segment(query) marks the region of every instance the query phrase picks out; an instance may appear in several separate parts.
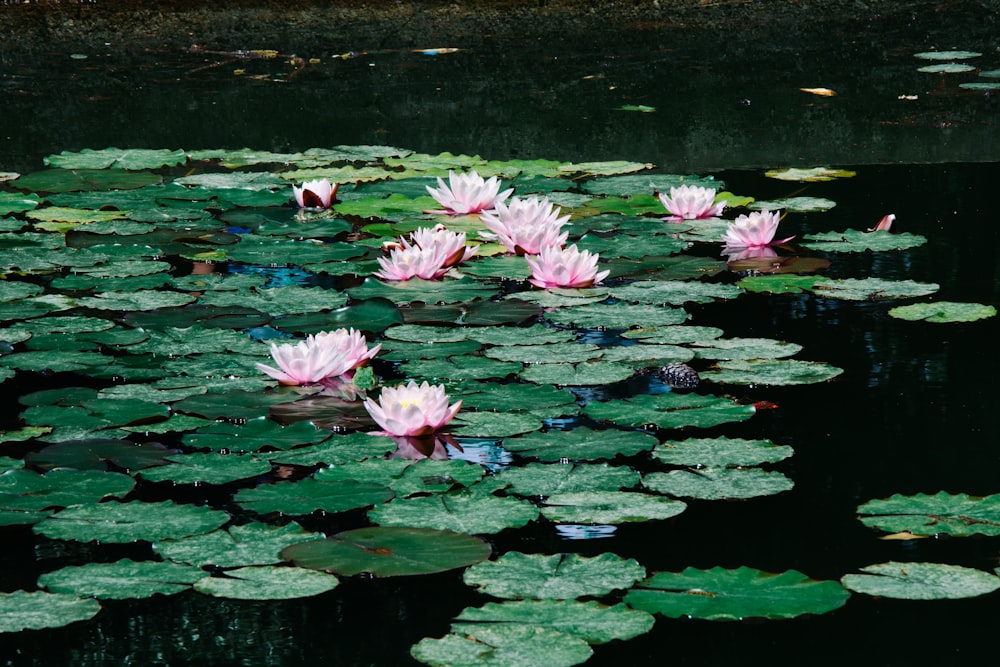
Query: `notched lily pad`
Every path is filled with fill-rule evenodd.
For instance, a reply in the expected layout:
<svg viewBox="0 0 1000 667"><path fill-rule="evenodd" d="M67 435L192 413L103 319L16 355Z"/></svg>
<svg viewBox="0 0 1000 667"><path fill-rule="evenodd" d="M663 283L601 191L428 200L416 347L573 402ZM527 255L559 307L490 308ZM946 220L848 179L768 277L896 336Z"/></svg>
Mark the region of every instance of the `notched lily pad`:
<svg viewBox="0 0 1000 667"><path fill-rule="evenodd" d="M891 317L911 321L924 321L937 323L958 322L969 322L994 317L997 311L994 306L985 304L944 301L922 304L914 304L892 308L888 313Z"/></svg>
<svg viewBox="0 0 1000 667"><path fill-rule="evenodd" d="M575 554L527 554L511 551L494 561L484 562L469 568L462 577L465 583L493 596L508 599L571 599L587 596L603 596L617 589L627 589L646 576L645 568L633 559L624 559L612 553L605 553L592 557L586 557Z"/></svg>
<svg viewBox="0 0 1000 667"><path fill-rule="evenodd" d="M932 600L970 598L990 593L1000 588L1000 577L977 569L939 563L901 562L890 561L861 568L862 574L846 574L841 580L844 586L853 591L874 596L916 600Z"/></svg>

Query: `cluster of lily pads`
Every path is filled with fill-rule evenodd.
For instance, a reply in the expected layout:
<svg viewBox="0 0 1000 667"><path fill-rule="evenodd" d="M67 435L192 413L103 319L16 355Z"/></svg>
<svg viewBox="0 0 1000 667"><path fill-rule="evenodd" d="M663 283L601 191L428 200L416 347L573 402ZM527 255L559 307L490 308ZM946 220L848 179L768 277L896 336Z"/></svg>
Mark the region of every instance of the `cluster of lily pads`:
<svg viewBox="0 0 1000 667"><path fill-rule="evenodd" d="M776 216L832 207L833 201L791 199L766 203L729 193L713 178L655 173L646 163L624 162L489 161L477 156L418 154L391 146L343 146L291 154L243 151L81 150L47 157L48 170L1 176L0 380L28 388L0 440L0 525L68 543L150 543L147 559L74 565L43 574L33 589L0 594L0 631L59 626L94 617L103 599L138 598L192 591L213 596L252 600L312 596L335 590L341 576L402 576L464 568L463 580L498 601L462 610L445 638L424 638L412 654L426 664L574 664L587 660L594 645L649 632L655 617L786 618L841 607L853 592L903 598L965 597L1000 588L1000 576L934 563L878 563L836 581L818 581L794 571L766 573L749 568L654 572L620 555L494 553L483 537L536 522L551 526L561 537L603 537L625 522L681 521L689 503L752 499L792 489L793 481L779 470L794 452L770 440L698 436L699 429L736 424L753 418L758 406L739 396L745 387L805 385L833 380L843 372L829 363L793 359L802 346L783 340L726 337L724 330L692 322L687 306L736 299L747 292L810 292L819 298L893 302L928 298L936 284L878 279L827 279L818 274L830 261L817 253L903 251L927 241L919 235L892 232L885 218L873 231L847 229L803 236L797 246L772 246ZM522 201L546 201L566 215L557 234L592 256L600 256L608 274L584 287L529 283L534 269L499 239L490 237L482 212L434 212L444 179L474 171L505 183ZM1000 500L949 495L895 497L858 508L862 522L911 539L949 527L953 534L991 533ZM464 260L429 278L390 279L391 253L422 245L413 234L443 224L452 255ZM927 301L893 308L892 316L934 321L974 320L996 314L983 305ZM702 383L694 390L675 390L656 377L655 369L676 362L696 368ZM718 243L731 232L768 252L738 257L717 254ZM775 172L773 177L807 181L846 175L824 169ZM753 238L734 232L723 208L749 211L741 215ZM453 245L459 234L481 239L474 257ZM315 531L317 513L326 513L331 531Z"/></svg>

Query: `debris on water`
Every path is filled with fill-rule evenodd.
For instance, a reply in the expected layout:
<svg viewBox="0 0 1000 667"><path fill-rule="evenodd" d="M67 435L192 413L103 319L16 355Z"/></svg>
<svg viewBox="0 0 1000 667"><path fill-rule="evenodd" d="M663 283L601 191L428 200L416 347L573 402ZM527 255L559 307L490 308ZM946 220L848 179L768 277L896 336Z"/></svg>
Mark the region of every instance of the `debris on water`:
<svg viewBox="0 0 1000 667"><path fill-rule="evenodd" d="M693 388L698 386L700 382L700 377L696 371L685 363L671 363L662 367L655 371L655 375L672 388Z"/></svg>

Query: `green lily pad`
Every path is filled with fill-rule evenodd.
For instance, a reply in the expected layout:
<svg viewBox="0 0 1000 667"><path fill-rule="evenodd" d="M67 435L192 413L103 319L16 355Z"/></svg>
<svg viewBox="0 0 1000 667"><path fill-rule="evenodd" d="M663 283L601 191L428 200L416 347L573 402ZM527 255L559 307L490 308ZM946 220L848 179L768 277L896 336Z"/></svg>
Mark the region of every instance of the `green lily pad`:
<svg viewBox="0 0 1000 667"><path fill-rule="evenodd" d="M319 288L310 288L295 286L286 286L268 289L255 289L252 294L237 292L211 292L198 299L202 303L221 307L238 306L248 307L272 315L281 315L325 311L346 305L347 299L346 295Z"/></svg>
<svg viewBox="0 0 1000 667"><path fill-rule="evenodd" d="M189 589L192 584L203 577L204 573L200 568L169 562L150 561L136 562L127 558L111 563L90 563L80 566L71 566L39 575L39 585L54 593L71 593L78 596L102 599L138 599L151 597L155 595L172 595Z"/></svg>
<svg viewBox="0 0 1000 667"><path fill-rule="evenodd" d="M135 485L135 480L124 474L91 470L76 470L68 468L59 468L42 475L26 469L9 470L0 475L0 509L40 511L48 508L67 507L97 502L108 497L125 497Z"/></svg>
<svg viewBox="0 0 1000 667"><path fill-rule="evenodd" d="M354 480L360 482L381 484L392 489L398 497L403 498L417 494L436 493L444 493L458 486L472 486L485 475L482 466L461 460L433 460L429 459L417 460L397 459L350 462L318 470L314 478L322 482L337 482L341 480Z"/></svg>
<svg viewBox="0 0 1000 667"><path fill-rule="evenodd" d="M590 402L584 409L584 413L594 419L632 426L641 426L653 424L661 428L680 428L690 426L706 428L726 423L749 419L755 412L754 405L741 405L729 398L691 394L670 393L655 395L639 395L632 398Z"/></svg>
<svg viewBox="0 0 1000 667"><path fill-rule="evenodd" d="M539 384L549 384L565 386L590 386L610 384L628 379L634 374L634 369L627 365L597 361L599 362L584 362L576 364L560 363L551 363L537 364L526 369L520 374L523 380Z"/></svg>
<svg viewBox="0 0 1000 667"><path fill-rule="evenodd" d="M699 343L716 339L724 334L724 330L714 327L687 325L642 328L626 331L621 334L622 338L639 340L645 343L661 345L678 345L686 343Z"/></svg>
<svg viewBox="0 0 1000 667"><path fill-rule="evenodd" d="M264 514L275 512L292 515L306 515L318 510L333 513L346 511L384 503L393 497L393 492L388 488L380 484L357 482L353 480L346 480L335 482L321 482L310 477L299 481L278 483L240 490L234 497L235 501L245 509Z"/></svg>
<svg viewBox="0 0 1000 667"><path fill-rule="evenodd" d="M462 327L450 327L407 324L396 325L385 330L385 336L390 339L403 341L418 342L429 345L433 344L463 341L468 339L469 329Z"/></svg>
<svg viewBox="0 0 1000 667"><path fill-rule="evenodd" d="M689 568L680 573L666 572L657 573L626 594L625 601L631 607L673 618L691 617L712 620L740 620L747 618L785 619L807 614L823 614L843 606L851 595L838 582L813 580L794 570L777 573L769 573L747 567L732 569L716 567L708 570Z"/></svg>
<svg viewBox="0 0 1000 667"><path fill-rule="evenodd" d="M653 451L653 456L661 462L672 465L707 467L728 466L753 466L765 463L775 463L791 456L794 452L790 446L777 445L768 440L735 439L723 436L715 438L690 438L682 440L669 440L657 445Z"/></svg>
<svg viewBox="0 0 1000 667"><path fill-rule="evenodd" d="M949 73L959 73L975 71L976 67L970 65L958 63L944 63L920 67L916 70L923 73L936 73L940 74Z"/></svg>
<svg viewBox="0 0 1000 667"><path fill-rule="evenodd" d="M906 232L897 234L884 231L877 231L865 232L852 229L848 229L841 232L827 232L804 235L802 246L810 249L829 252L853 252L876 251L903 250L921 246L927 242L927 238L923 236Z"/></svg>
<svg viewBox="0 0 1000 667"><path fill-rule="evenodd" d="M519 363L501 361L485 357L471 356L460 356L447 359L419 359L401 364L400 369L407 377L418 379L423 378L433 383L444 382L457 382L469 380L483 380L495 378L502 378L517 373L523 366Z"/></svg>
<svg viewBox="0 0 1000 667"><path fill-rule="evenodd" d="M391 340L382 340L379 358L390 361L427 360L427 359L442 360L448 357L470 355L481 350L482 346L475 341L465 340L454 342L437 342L431 345L415 342L407 342Z"/></svg>
<svg viewBox="0 0 1000 667"><path fill-rule="evenodd" d="M910 533L917 536L949 535L964 536L979 534L992 536L1000 535L1000 493L982 497L942 492L933 495L923 494L908 496L897 494L889 498L872 500L858 507L859 518L867 526L891 533Z"/></svg>
<svg viewBox="0 0 1000 667"><path fill-rule="evenodd" d="M394 500L390 503L376 507L368 512L369 521L386 526L411 526L473 534L492 534L508 528L520 528L538 517L538 510L531 502L485 495L454 493Z"/></svg>
<svg viewBox="0 0 1000 667"><path fill-rule="evenodd" d="M59 628L78 621L88 620L97 615L101 608L100 603L96 600L89 598L82 599L74 595L49 593L41 591L30 592L20 590L9 593L0 593L0 632L19 632L26 629Z"/></svg>
<svg viewBox="0 0 1000 667"><path fill-rule="evenodd" d="M540 345L517 345L499 346L486 350L486 356L503 361L536 364L573 363L599 358L604 352L596 345L579 343L552 343Z"/></svg>
<svg viewBox="0 0 1000 667"><path fill-rule="evenodd" d="M692 281L670 280L640 280L621 287L612 288L609 293L613 298L625 301L656 305L670 304L679 306L687 302L708 303L718 300L733 299L744 292L738 286Z"/></svg>
<svg viewBox="0 0 1000 667"><path fill-rule="evenodd" d="M187 161L187 156L183 150L166 150L105 148L101 150L84 149L79 152L63 151L59 154L46 156L43 161L45 165L63 169L102 169L113 168L129 170L155 169L160 167L181 165Z"/></svg>
<svg viewBox="0 0 1000 667"><path fill-rule="evenodd" d="M332 590L340 584L337 577L313 570L289 567L271 566L249 566L223 572L221 576L205 577L194 583L194 590L210 596L245 600L279 600L312 597Z"/></svg>
<svg viewBox="0 0 1000 667"><path fill-rule="evenodd" d="M457 388L452 397L463 399L463 409L474 409L482 411L496 411L500 414L525 411L535 415L541 412L562 411L558 414L575 414L578 410L575 395L567 390L548 385L528 385L521 383L502 383L476 382ZM470 413L459 413L460 420L468 417Z"/></svg>
<svg viewBox="0 0 1000 667"><path fill-rule="evenodd" d="M686 363L695 357L695 352L689 348L674 345L660 344L636 344L634 345L623 345L607 348L602 358L602 362L619 362L633 366L645 367L665 365L669 363Z"/></svg>
<svg viewBox="0 0 1000 667"><path fill-rule="evenodd" d="M133 501L125 503L110 502L80 505L61 510L34 526L34 531L51 539L75 540L82 542L98 541L112 543L125 543L140 540L153 541L170 538L178 538L213 531L231 519L227 513L202 506L176 504L172 501L152 502Z"/></svg>
<svg viewBox="0 0 1000 667"><path fill-rule="evenodd" d="M41 202L40 198L34 194L23 195L19 193L7 192L0 192L0 215L5 215L32 210L38 206Z"/></svg>
<svg viewBox="0 0 1000 667"><path fill-rule="evenodd" d="M782 359L753 359L727 361L716 364L713 369L700 374L701 379L726 384L765 386L784 386L825 382L833 379L844 373L842 369L823 362Z"/></svg>
<svg viewBox="0 0 1000 667"><path fill-rule="evenodd" d="M517 438L509 438L504 441L504 448L508 451L526 457L537 458L543 461L559 461L563 459L574 461L602 459L609 459L619 455L630 456L651 450L657 443L656 437L639 431L610 429L611 430L593 430L583 426L567 431L554 430L543 433L530 433Z"/></svg>
<svg viewBox="0 0 1000 667"><path fill-rule="evenodd" d="M590 644L603 644L615 640L626 640L650 632L656 619L645 611L632 609L622 604L609 606L593 601L543 599L507 601L500 603L491 602L479 607L467 607L455 619L453 630L457 634L463 634L468 624L520 624L554 629L582 639Z"/></svg>
<svg viewBox="0 0 1000 667"><path fill-rule="evenodd" d="M861 568L862 574L847 574L840 579L844 586L852 591L880 597L916 600L932 600L970 598L990 593L1000 588L1000 577L980 570L948 564L890 561Z"/></svg>
<svg viewBox="0 0 1000 667"><path fill-rule="evenodd" d="M922 283L910 280L890 280L874 278L864 279L822 279L815 282L812 289L817 296L855 301L873 301L925 296L938 292L939 285L934 283Z"/></svg>
<svg viewBox="0 0 1000 667"><path fill-rule="evenodd" d="M653 491L677 497L710 500L733 499L743 499L777 494L791 489L794 485L791 479L780 473L753 468L704 467L693 470L677 470L666 473L652 472L643 476L643 485Z"/></svg>
<svg viewBox="0 0 1000 667"><path fill-rule="evenodd" d="M994 306L984 304L943 301L930 303L901 306L890 309L888 314L892 317L910 321L924 321L937 323L954 322L969 322L994 317L997 311Z"/></svg>
<svg viewBox="0 0 1000 667"><path fill-rule="evenodd" d="M311 466L319 464L338 465L353 461L379 458L396 448L396 444L391 438L367 433L337 434L320 444L296 448L289 451L268 453L266 457L275 463Z"/></svg>
<svg viewBox="0 0 1000 667"><path fill-rule="evenodd" d="M283 526L275 526L255 522L199 535L153 542L153 550L170 561L202 567L208 565L225 568L281 563L281 550L294 544L315 539L321 535L305 530L294 522Z"/></svg>
<svg viewBox="0 0 1000 667"><path fill-rule="evenodd" d="M944 51L933 51L921 52L914 54L914 57L927 60L957 60L973 58L983 56L980 52L960 50L946 50Z"/></svg>
<svg viewBox="0 0 1000 667"><path fill-rule="evenodd" d="M479 282L467 277L456 279L447 278L435 281L413 278L404 281L384 282L368 277L361 286L348 289L347 293L354 299L384 298L397 303L421 302L426 303L454 303L479 299L488 299L497 294L496 287Z"/></svg>
<svg viewBox="0 0 1000 667"><path fill-rule="evenodd" d="M216 451L224 450L233 451L256 451L266 446L278 449L288 449L296 446L322 443L333 436L328 429L322 429L309 422L298 422L285 426L264 417L256 417L240 424L214 423L184 436L183 441L185 445L197 448L206 448ZM229 394L223 394L219 399L234 398ZM294 394L286 398L295 398ZM205 415L211 419L213 415Z"/></svg>
<svg viewBox="0 0 1000 667"><path fill-rule="evenodd" d="M547 498L541 510L542 515L554 522L567 523L617 524L621 523L668 519L683 512L687 506L684 502L642 493L628 492L605 492L590 491L570 493L556 494Z"/></svg>
<svg viewBox="0 0 1000 667"><path fill-rule="evenodd" d="M627 589L646 576L646 569L634 559L624 559L612 553L604 553L594 557L586 557L575 554L527 554L511 551L494 561L487 561L470 567L462 576L466 584L479 588L481 592L505 599L572 599L587 596L599 597L619 589Z"/></svg>
<svg viewBox="0 0 1000 667"><path fill-rule="evenodd" d="M411 654L416 660L434 667L517 667L533 665L548 667L569 667L583 663L591 658L593 651L584 640L550 628L516 624L499 625L495 624L461 624L461 634L453 633L440 638L425 638L412 647Z"/></svg>
<svg viewBox="0 0 1000 667"><path fill-rule="evenodd" d="M570 331L555 329L538 324L527 327L516 327L510 326L464 329L467 337L480 343L491 345L531 345L561 343L572 341L576 336Z"/></svg>
<svg viewBox="0 0 1000 667"><path fill-rule="evenodd" d="M635 193L669 192L670 188L684 185L706 187L713 189L723 189L723 182L715 180L713 176L703 177L692 175L664 174L642 174L638 175L615 176L608 178L598 178L583 183L582 187L584 191L592 194L615 195L629 195Z"/></svg>
<svg viewBox="0 0 1000 667"><path fill-rule="evenodd" d="M697 358L706 359L739 360L774 359L793 356L802 350L802 346L795 343L764 338L719 338L703 343L696 343L695 353Z"/></svg>
<svg viewBox="0 0 1000 667"><path fill-rule="evenodd" d="M176 484L192 484L196 483L223 484L265 474L271 471L271 465L268 461L249 455L223 454L211 452L174 455L165 457L169 464L145 470L141 473L144 480L153 482L170 481Z"/></svg>
<svg viewBox="0 0 1000 667"><path fill-rule="evenodd" d="M642 304L614 303L616 304L597 304L576 306L546 313L546 319L552 322L576 326L582 328L609 329L626 329L642 326L647 327L680 324L689 319L689 315L683 308L672 308Z"/></svg>
<svg viewBox="0 0 1000 667"><path fill-rule="evenodd" d="M757 275L741 279L737 284L749 292L769 292L777 294L793 293L801 293L805 291L811 291L820 278L815 276L803 276L791 274L780 274L778 275Z"/></svg>
<svg viewBox="0 0 1000 667"><path fill-rule="evenodd" d="M92 169L53 169L35 172L23 176L14 183L18 188L35 192L56 193L63 192L86 191L128 190L136 189L162 182L161 176L148 172L133 172L117 169L96 170Z"/></svg>
<svg viewBox="0 0 1000 667"><path fill-rule="evenodd" d="M828 199L816 197L789 197L776 200L768 201L757 200L748 206L751 210L766 210L770 211L781 210L788 212L821 212L829 210L836 206L836 202Z"/></svg>
<svg viewBox="0 0 1000 667"><path fill-rule="evenodd" d="M539 418L529 414L508 413L483 411L479 412L466 412L460 413L452 423L451 430L454 435L465 437L488 437L499 438L526 433L540 429L543 425Z"/></svg>
<svg viewBox="0 0 1000 667"><path fill-rule="evenodd" d="M811 182L828 181L840 178L850 178L855 176L856 172L848 170L838 169L833 169L826 167L815 167L806 169L802 168L772 169L765 172L765 176L779 180L805 182Z"/></svg>
<svg viewBox="0 0 1000 667"><path fill-rule="evenodd" d="M282 553L282 558L300 567L325 571L345 576L367 573L377 577L385 577L430 574L467 566L485 560L491 553L491 546L482 539L469 535L446 531L415 527L368 527L339 533L323 540L305 542L288 547Z"/></svg>
<svg viewBox="0 0 1000 667"><path fill-rule="evenodd" d="M531 463L524 466L506 468L495 476L496 481L509 486L507 492L523 496L549 496L561 493L569 493L587 491L616 491L636 486L639 481L639 472L623 466L611 466L607 464L553 464Z"/></svg>

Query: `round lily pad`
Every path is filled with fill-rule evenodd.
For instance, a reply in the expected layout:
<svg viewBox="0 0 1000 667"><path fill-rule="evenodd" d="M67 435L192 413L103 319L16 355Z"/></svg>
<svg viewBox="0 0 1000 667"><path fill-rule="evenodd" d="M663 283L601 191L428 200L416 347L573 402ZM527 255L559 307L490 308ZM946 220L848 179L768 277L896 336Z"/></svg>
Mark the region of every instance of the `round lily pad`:
<svg viewBox="0 0 1000 667"><path fill-rule="evenodd" d="M937 323L956 322L969 322L994 317L997 311L995 307L991 305L972 303L964 303L945 301L923 304L913 304L890 309L889 315L895 318L912 321L920 320Z"/></svg>
<svg viewBox="0 0 1000 667"><path fill-rule="evenodd" d="M682 440L669 440L657 445L653 451L653 456L662 462L673 465L698 466L751 466L766 463L773 463L787 458L794 453L790 446L777 445L768 440L751 440L721 436L716 438L690 438Z"/></svg>
<svg viewBox="0 0 1000 667"><path fill-rule="evenodd" d="M583 639L549 628L517 624L502 625L492 624L462 624L461 634L452 633L440 638L424 638L411 649L412 656L421 662L438 667L511 667L543 664L547 667L569 667L583 663L591 658L593 651Z"/></svg>
<svg viewBox="0 0 1000 667"><path fill-rule="evenodd" d="M550 496L555 494L588 491L614 491L635 486L639 481L639 473L627 467L602 464L582 464L576 465L531 463L524 466L506 468L496 475L496 481L509 485L508 492L523 496Z"/></svg>
<svg viewBox="0 0 1000 667"><path fill-rule="evenodd" d="M504 446L507 451L527 457L537 458L543 461L559 461L563 459L574 461L582 461L598 459L611 459L618 455L631 456L651 449L657 445L657 437L639 431L610 429L606 430L595 430L585 427L579 427L566 431L550 431L543 433L530 433L517 438L509 438L504 441Z"/></svg>
<svg viewBox="0 0 1000 667"><path fill-rule="evenodd" d="M210 596L247 600L277 600L310 597L330 591L340 585L337 577L313 570L292 567L270 566L250 566L227 571L218 576L204 577L194 583L194 590Z"/></svg>
<svg viewBox="0 0 1000 667"><path fill-rule="evenodd" d="M652 472L643 476L643 485L653 491L677 497L713 500L726 499L742 499L777 494L791 489L794 485L791 479L778 472L762 470L758 468L706 468L691 470L677 470L666 473Z"/></svg>
<svg viewBox="0 0 1000 667"><path fill-rule="evenodd" d="M452 629L460 635L468 623L483 624L519 624L548 627L580 638L591 644L602 644L614 640L626 640L644 634L652 629L655 618L649 613L620 604L609 606L593 601L544 599L540 600L518 600L499 603L491 602L479 607L467 607L456 618Z"/></svg>
<svg viewBox="0 0 1000 667"><path fill-rule="evenodd" d="M853 591L874 596L916 600L958 599L980 596L1000 589L1000 577L977 569L939 563L899 562L890 561L861 568L862 574L846 574L841 580L844 586Z"/></svg>
<svg viewBox="0 0 1000 667"><path fill-rule="evenodd" d="M495 561L487 561L470 567L463 576L465 583L493 596L508 599L571 599L586 596L603 596L617 589L627 589L646 576L645 568L633 559L624 559L612 553L605 553L592 557L586 557L575 554L526 554L518 552L508 552Z"/></svg>
<svg viewBox="0 0 1000 667"><path fill-rule="evenodd" d="M430 574L467 566L485 560L492 553L489 544L480 538L455 532L415 527L370 527L342 532L325 539L306 542L288 547L282 553L282 558L298 566L348 576L364 573L379 577Z"/></svg>
<svg viewBox="0 0 1000 667"><path fill-rule="evenodd" d="M43 574L39 578L39 584L54 593L70 593L83 597L92 597L100 599L137 599L150 597L157 594L170 595L189 589L190 585L204 576L204 572L199 568L170 562L153 561L135 562L128 558L111 563L90 563L80 566L71 566Z"/></svg>
<svg viewBox="0 0 1000 667"><path fill-rule="evenodd" d="M74 506L57 512L34 526L34 532L53 539L74 540L82 542L97 541L115 543L125 543L140 540L154 541L169 538L178 538L211 531L226 523L231 517L225 512L191 504L180 505L171 501L155 502L132 501L125 503L109 502Z"/></svg>
<svg viewBox="0 0 1000 667"><path fill-rule="evenodd" d="M718 567L707 570L688 568L681 572L659 572L626 594L625 601L629 606L672 618L692 617L713 620L738 620L754 617L774 619L790 618L804 614L822 614L843 606L851 595L838 582L813 580L794 570L774 574L746 567L731 569Z"/></svg>
<svg viewBox="0 0 1000 667"><path fill-rule="evenodd" d="M336 513L383 503L394 497L392 490L380 484L357 482L353 480L345 480L333 482L322 482L312 478L306 478L301 480L260 486L239 491L235 496L235 501L246 509L262 514L273 512L295 515L306 515L318 510Z"/></svg>
<svg viewBox="0 0 1000 667"><path fill-rule="evenodd" d="M992 536L1000 535L1000 493L982 497L942 492L933 495L923 494L908 496L898 494L886 499L871 500L858 507L859 518L864 525L890 533L907 533L917 536L947 535L964 536L979 534Z"/></svg>
<svg viewBox="0 0 1000 667"><path fill-rule="evenodd" d="M415 526L473 534L492 534L508 528L522 527L538 517L538 508L526 501L472 493L457 493L400 499L370 510L367 516L374 523L386 526Z"/></svg>
<svg viewBox="0 0 1000 667"><path fill-rule="evenodd" d="M541 509L542 515L553 522L570 523L617 524L670 518L683 512L687 507L684 502L642 493L589 491L582 492L555 494L546 499Z"/></svg>
<svg viewBox="0 0 1000 667"><path fill-rule="evenodd" d="M294 522L283 526L276 526L254 522L208 533L183 538L157 541L153 545L153 549L164 558L176 562L200 566L211 565L218 567L234 567L256 565L266 565L281 562L280 554L283 549L297 543L314 539L319 536L302 528Z"/></svg>
<svg viewBox="0 0 1000 667"><path fill-rule="evenodd" d="M79 621L92 619L102 608L97 600L90 598L82 599L74 595L51 593L40 591L29 592L20 590L9 593L0 593L0 632L19 632L26 629L58 628Z"/></svg>

